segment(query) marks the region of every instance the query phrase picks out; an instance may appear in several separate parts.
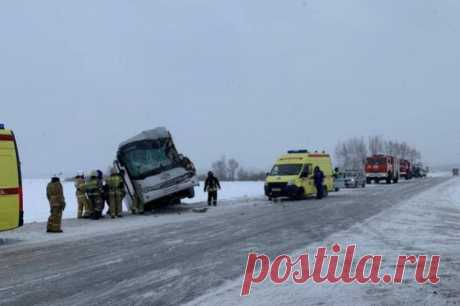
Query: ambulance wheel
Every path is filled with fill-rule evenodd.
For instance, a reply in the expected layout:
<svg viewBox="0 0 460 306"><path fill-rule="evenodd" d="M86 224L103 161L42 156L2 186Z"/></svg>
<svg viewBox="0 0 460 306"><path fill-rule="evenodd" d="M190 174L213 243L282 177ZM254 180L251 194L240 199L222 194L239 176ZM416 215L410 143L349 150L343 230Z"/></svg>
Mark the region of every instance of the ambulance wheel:
<svg viewBox="0 0 460 306"><path fill-rule="evenodd" d="M367 178L366 181L367 184L371 184L372 182L373 181L369 178Z"/></svg>
<svg viewBox="0 0 460 306"><path fill-rule="evenodd" d="M301 200L305 198L305 192L303 188L299 188L295 196L295 200Z"/></svg>

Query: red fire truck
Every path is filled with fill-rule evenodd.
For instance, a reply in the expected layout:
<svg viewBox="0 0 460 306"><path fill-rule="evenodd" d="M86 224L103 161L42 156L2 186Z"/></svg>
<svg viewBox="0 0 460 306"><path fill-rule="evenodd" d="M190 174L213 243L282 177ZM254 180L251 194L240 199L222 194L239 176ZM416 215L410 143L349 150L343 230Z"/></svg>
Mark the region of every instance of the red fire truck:
<svg viewBox="0 0 460 306"><path fill-rule="evenodd" d="M407 180L412 179L413 176L412 171L412 166L410 162L410 161L402 159L400 161L400 176L405 178Z"/></svg>
<svg viewBox="0 0 460 306"><path fill-rule="evenodd" d="M399 159L393 156L387 155L373 155L375 156L368 157L366 161L365 168L367 183L370 184L374 181L378 183L381 181L386 181L387 184L396 183L399 181L400 175L400 166Z"/></svg>

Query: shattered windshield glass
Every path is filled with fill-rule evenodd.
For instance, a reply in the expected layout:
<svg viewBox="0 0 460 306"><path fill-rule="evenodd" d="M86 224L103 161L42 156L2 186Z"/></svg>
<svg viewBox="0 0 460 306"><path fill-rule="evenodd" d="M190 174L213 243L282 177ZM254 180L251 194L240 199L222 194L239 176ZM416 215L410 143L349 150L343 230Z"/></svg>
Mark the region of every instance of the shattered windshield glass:
<svg viewBox="0 0 460 306"><path fill-rule="evenodd" d="M151 140L139 142L128 145L121 150L121 160L127 168L129 173L133 179L142 179L151 175L153 175L175 168L178 163L177 153L167 145L167 140L163 139L158 140Z"/></svg>

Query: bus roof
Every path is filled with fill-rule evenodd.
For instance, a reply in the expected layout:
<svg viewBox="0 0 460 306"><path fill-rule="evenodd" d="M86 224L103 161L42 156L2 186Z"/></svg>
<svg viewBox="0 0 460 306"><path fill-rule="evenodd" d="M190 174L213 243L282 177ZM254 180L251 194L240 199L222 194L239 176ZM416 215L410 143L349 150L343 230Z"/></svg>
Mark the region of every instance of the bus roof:
<svg viewBox="0 0 460 306"><path fill-rule="evenodd" d="M144 131L133 137L123 142L119 145L119 149L129 144L140 141L147 140L153 140L165 138L170 138L171 136L169 132L166 128L162 127L160 127L153 129Z"/></svg>

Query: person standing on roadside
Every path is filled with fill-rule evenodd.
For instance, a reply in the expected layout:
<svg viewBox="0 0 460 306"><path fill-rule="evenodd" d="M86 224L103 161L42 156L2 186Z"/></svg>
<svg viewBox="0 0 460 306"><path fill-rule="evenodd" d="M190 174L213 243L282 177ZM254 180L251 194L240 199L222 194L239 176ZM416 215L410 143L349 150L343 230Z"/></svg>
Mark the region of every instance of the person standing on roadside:
<svg viewBox="0 0 460 306"><path fill-rule="evenodd" d="M217 177L214 176L213 172L210 171L207 178L206 179L204 188L204 192L208 192L208 206L212 205L217 206L218 190L222 189L221 188L220 183Z"/></svg>
<svg viewBox="0 0 460 306"><path fill-rule="evenodd" d="M111 175L108 177L106 179L107 192L108 196L109 210L111 218L122 217L122 203L125 196L125 190L123 180L121 176L114 167L111 171Z"/></svg>
<svg viewBox="0 0 460 306"><path fill-rule="evenodd" d="M317 199L322 199L324 195L324 174L320 169L319 167L315 167L314 172L313 178L315 186L317 190Z"/></svg>
<svg viewBox="0 0 460 306"><path fill-rule="evenodd" d="M62 214L64 210L66 205L64 196L63 192L63 188L59 178L56 174L51 179L47 186L47 197L49 202L50 208L50 216L48 220L47 229L47 233L62 233Z"/></svg>
<svg viewBox="0 0 460 306"><path fill-rule="evenodd" d="M97 171L93 171L90 176L90 179L86 182L85 187L85 191L91 204L93 210L91 215L91 219L96 220L102 217L103 204L104 205L102 196L103 192L103 188L102 183L98 177Z"/></svg>
<svg viewBox="0 0 460 306"><path fill-rule="evenodd" d="M77 218L88 218L91 214L89 206L89 202L86 196L85 189L85 178L83 173L79 173L75 178L74 185L75 185L77 201L78 205Z"/></svg>
<svg viewBox="0 0 460 306"><path fill-rule="evenodd" d="M104 183L104 173L100 170L96 170L97 176L98 182L99 180L99 185L102 186L101 192L102 204L102 211L101 216L103 216L103 212L106 206L106 202L107 204L108 210L107 214L110 215L110 207L108 201L108 188Z"/></svg>

